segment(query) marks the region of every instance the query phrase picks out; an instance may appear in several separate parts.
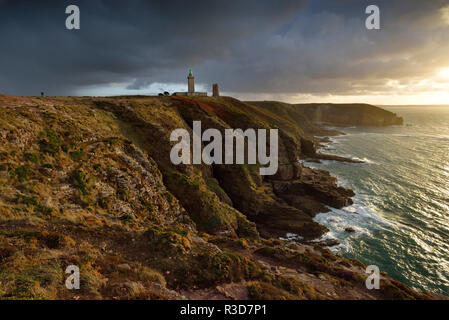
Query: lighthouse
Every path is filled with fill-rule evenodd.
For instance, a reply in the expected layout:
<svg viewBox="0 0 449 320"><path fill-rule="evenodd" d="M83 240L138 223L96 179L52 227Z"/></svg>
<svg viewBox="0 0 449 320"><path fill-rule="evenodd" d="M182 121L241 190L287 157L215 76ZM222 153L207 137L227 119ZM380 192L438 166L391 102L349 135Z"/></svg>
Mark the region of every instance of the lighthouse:
<svg viewBox="0 0 449 320"><path fill-rule="evenodd" d="M207 92L195 92L194 78L193 73L191 69L189 69L189 73L187 78L188 80L188 88L187 92L177 92L173 93L173 95L178 96L207 96Z"/></svg>
<svg viewBox="0 0 449 320"><path fill-rule="evenodd" d="M189 74L187 78L188 80L188 93L192 95L194 94L195 90L194 81L194 77L191 69L189 69Z"/></svg>

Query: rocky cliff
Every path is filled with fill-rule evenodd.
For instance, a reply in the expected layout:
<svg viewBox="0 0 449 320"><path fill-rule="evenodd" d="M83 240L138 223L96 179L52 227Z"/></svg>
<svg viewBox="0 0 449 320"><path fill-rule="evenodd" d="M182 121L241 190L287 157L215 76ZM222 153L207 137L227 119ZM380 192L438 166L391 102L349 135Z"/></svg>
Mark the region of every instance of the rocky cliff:
<svg viewBox="0 0 449 320"><path fill-rule="evenodd" d="M403 125L403 119L395 114L386 110L367 104L298 104L294 106L300 109L308 119L312 121L339 126L349 126L354 125L373 126Z"/></svg>
<svg viewBox="0 0 449 320"><path fill-rule="evenodd" d="M337 186L337 181L328 172L310 169L301 165L299 159L314 151L313 134L324 133L304 115L280 103L274 111L230 98L143 97L89 98L30 98L0 95L0 299L163 299L206 298L239 299L419 299L432 298L430 294L419 293L383 273L380 290L370 291L365 288L365 265L360 262L339 257L312 241L326 232L326 228L313 221L313 216L331 206L339 208L351 203L352 191ZM279 173L270 177L259 176L258 165L173 165L169 157L171 148L170 133L178 127L191 132L192 120L201 120L204 129L249 128L279 128ZM66 290L64 269L69 265L78 265L81 275L81 289L75 292ZM296 235L296 242L281 240L288 233Z"/></svg>
<svg viewBox="0 0 449 320"><path fill-rule="evenodd" d="M314 123L318 123L336 126L352 126L356 125L367 126L378 126L403 125L403 119L395 114L381 108L367 104L284 104L282 108L295 118L302 117L301 122L304 123L304 118ZM266 101L264 102L250 102L251 104L270 109L274 109L280 103Z"/></svg>

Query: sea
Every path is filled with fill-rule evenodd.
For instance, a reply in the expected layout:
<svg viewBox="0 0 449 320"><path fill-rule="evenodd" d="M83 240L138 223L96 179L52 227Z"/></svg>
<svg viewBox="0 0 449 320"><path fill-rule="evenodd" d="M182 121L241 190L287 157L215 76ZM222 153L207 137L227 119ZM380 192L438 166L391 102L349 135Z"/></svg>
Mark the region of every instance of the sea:
<svg viewBox="0 0 449 320"><path fill-rule="evenodd" d="M306 166L327 170L338 179L340 185L352 189L356 194L353 205L340 210L334 209L327 213L318 214L314 220L328 227L330 231L323 238L336 238L341 244L329 249L347 258L355 258L369 265L375 265L394 278L418 290L436 292L449 297L449 106L400 106L382 107L404 118L404 126L368 127L363 126L338 128L333 128L345 133L345 135L330 137L331 141L323 145L322 152L363 160L360 164L338 162L325 160L318 164L305 162ZM351 226L356 232L344 231Z"/></svg>

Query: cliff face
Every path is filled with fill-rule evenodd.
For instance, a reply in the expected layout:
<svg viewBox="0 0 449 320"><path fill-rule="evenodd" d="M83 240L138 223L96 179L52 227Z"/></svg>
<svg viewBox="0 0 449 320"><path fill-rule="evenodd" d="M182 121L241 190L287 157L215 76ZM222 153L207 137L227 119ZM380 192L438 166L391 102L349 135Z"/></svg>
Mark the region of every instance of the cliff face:
<svg viewBox="0 0 449 320"><path fill-rule="evenodd" d="M296 104L295 107L299 109L307 118L313 122L317 122L339 126L350 126L354 125L371 126L403 125L403 119L397 116L396 114L372 105L366 104Z"/></svg>
<svg viewBox="0 0 449 320"><path fill-rule="evenodd" d="M367 104L290 104L271 101L255 101L248 103L273 112L280 113L284 118L288 118L300 124L306 133L314 135L328 135L334 133L321 129L312 123L318 123L339 126L352 126L356 125L369 126L378 126L403 125L403 119L395 114L381 108Z"/></svg>
<svg viewBox="0 0 449 320"><path fill-rule="evenodd" d="M29 98L0 96L0 284L0 298L51 299L92 298L158 299L203 298L213 296L220 298L326 299L429 298L386 276L382 275L382 290L371 292L364 287L364 264L336 256L310 241L324 233L327 229L311 220L316 213L326 211L326 205L339 208L351 203L352 191L337 186L337 181L326 172L303 167L298 161L303 155L314 151L313 134L321 130L290 107L281 107L275 112L230 98L143 97L91 98ZM173 165L170 160L170 132L179 127L191 132L192 120L201 120L203 129L250 128L279 128L279 173L270 177L260 177L257 165ZM81 289L75 294L64 287L64 269L73 263L81 270ZM297 244L276 239L288 232L300 236Z"/></svg>

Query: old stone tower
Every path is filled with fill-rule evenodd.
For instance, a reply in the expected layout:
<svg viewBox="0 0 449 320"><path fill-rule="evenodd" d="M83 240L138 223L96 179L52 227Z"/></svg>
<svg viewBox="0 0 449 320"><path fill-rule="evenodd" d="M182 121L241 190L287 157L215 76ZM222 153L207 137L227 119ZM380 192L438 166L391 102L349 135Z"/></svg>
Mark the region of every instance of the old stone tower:
<svg viewBox="0 0 449 320"><path fill-rule="evenodd" d="M188 93L193 94L195 91L194 81L194 77L191 69L189 70L188 81Z"/></svg>

